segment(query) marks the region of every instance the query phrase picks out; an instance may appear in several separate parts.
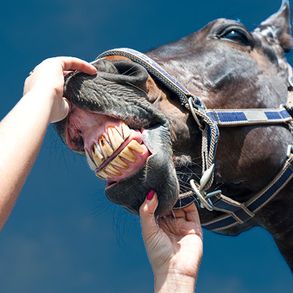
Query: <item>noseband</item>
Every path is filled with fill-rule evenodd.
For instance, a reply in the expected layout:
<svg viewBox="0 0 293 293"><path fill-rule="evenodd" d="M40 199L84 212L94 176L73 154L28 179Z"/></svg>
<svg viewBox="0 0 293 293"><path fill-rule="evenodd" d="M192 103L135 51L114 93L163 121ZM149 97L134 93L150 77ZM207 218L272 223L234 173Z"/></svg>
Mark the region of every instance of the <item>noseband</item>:
<svg viewBox="0 0 293 293"><path fill-rule="evenodd" d="M246 202L242 203L236 201L222 194L221 190L213 190L212 187L214 179L216 152L219 139L219 128L224 127L230 127L260 125L286 124L292 134L293 124L293 109L288 105L282 105L278 108L254 109L207 109L202 99L193 95L181 84L176 79L170 75L158 64L146 55L132 49L126 48L120 48L107 51L98 56L97 60L108 56L123 56L141 65L153 76L161 82L179 98L180 102L192 115L201 133L202 139L201 147L202 169L201 179L197 182L193 179L190 180L191 191L179 195L179 198L174 208L177 209L187 206L195 202L199 208L204 208L210 211L221 211L223 215L211 221L202 224L205 228L219 232L246 222L252 219L259 210L276 196L280 190L284 188L289 181L293 178L293 149L292 145L288 145L287 157L286 161L282 168L277 175L268 185ZM289 89L293 87L291 66L289 64Z"/></svg>

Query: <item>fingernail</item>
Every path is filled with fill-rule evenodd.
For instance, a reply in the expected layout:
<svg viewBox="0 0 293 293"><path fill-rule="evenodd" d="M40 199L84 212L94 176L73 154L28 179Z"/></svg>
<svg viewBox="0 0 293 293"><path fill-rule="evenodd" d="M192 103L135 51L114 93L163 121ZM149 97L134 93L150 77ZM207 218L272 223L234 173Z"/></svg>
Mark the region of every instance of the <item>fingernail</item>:
<svg viewBox="0 0 293 293"><path fill-rule="evenodd" d="M148 192L147 196L146 197L148 201L149 199L149 201L153 199L155 193L156 192L152 190Z"/></svg>

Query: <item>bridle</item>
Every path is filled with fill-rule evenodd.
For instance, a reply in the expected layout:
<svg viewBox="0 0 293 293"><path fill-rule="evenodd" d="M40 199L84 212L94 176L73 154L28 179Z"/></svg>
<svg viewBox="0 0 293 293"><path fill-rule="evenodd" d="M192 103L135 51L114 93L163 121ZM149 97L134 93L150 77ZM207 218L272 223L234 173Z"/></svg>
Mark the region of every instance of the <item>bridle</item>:
<svg viewBox="0 0 293 293"><path fill-rule="evenodd" d="M120 48L107 51L99 55L97 60L109 56L123 56L141 65L153 76L161 82L179 98L180 102L192 115L201 133L202 141L201 145L202 173L198 183L193 179L190 180L191 191L179 195L179 199L175 205L175 209L181 208L189 205L194 202L201 208L205 208L209 211L219 211L224 214L208 222L202 223L203 227L215 231L220 232L224 230L244 223L252 219L259 210L276 196L280 190L284 188L289 181L293 178L293 145L288 145L287 158L282 168L272 181L265 187L246 202L240 203L222 194L221 190L212 190L214 178L217 146L219 139L219 128L255 125L261 125L284 124L288 126L289 130L293 133L293 108L289 104L282 105L278 108L252 109L207 109L201 98L193 95L181 84L176 79L170 75L156 62L144 54L135 50L127 48ZM289 71L288 86L289 90L293 88L292 73L292 69L289 64L288 73Z"/></svg>

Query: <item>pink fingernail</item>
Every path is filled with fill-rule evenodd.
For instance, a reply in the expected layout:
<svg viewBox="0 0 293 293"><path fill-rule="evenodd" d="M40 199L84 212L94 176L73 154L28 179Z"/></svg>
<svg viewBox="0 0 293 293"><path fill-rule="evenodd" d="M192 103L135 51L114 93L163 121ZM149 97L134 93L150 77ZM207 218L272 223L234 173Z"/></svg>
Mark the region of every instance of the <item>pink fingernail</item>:
<svg viewBox="0 0 293 293"><path fill-rule="evenodd" d="M148 192L147 196L146 197L148 201L149 199L149 201L153 199L155 193L156 192L152 190Z"/></svg>

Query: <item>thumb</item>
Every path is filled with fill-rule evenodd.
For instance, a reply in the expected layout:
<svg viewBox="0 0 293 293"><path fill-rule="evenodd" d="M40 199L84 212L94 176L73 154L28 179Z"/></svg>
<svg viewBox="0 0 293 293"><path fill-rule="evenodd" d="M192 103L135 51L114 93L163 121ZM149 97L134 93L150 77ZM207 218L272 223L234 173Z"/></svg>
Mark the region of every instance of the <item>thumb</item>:
<svg viewBox="0 0 293 293"><path fill-rule="evenodd" d="M147 196L144 202L141 206L139 210L141 224L143 237L146 240L150 238L151 238L158 233L159 229L159 227L156 221L155 216L155 211L158 205L158 200L157 196L154 191L150 191L147 195Z"/></svg>
<svg viewBox="0 0 293 293"><path fill-rule="evenodd" d="M50 119L50 123L54 123L63 120L68 114L70 109L70 105L68 100L67 99L63 97L63 98L58 100L58 105L57 105L53 108L57 108L52 111Z"/></svg>

